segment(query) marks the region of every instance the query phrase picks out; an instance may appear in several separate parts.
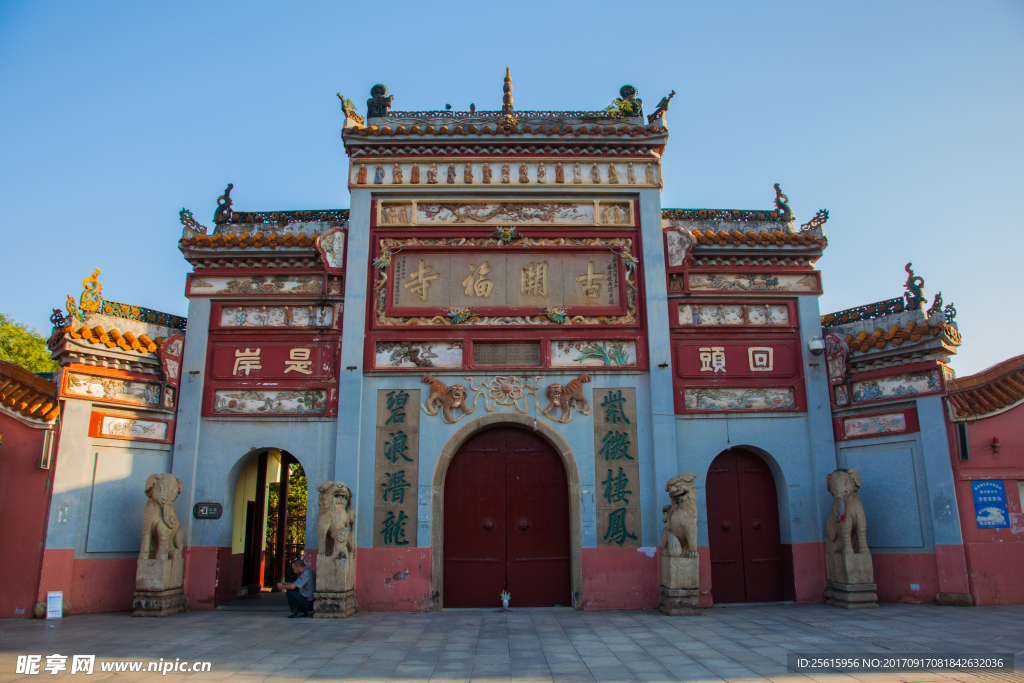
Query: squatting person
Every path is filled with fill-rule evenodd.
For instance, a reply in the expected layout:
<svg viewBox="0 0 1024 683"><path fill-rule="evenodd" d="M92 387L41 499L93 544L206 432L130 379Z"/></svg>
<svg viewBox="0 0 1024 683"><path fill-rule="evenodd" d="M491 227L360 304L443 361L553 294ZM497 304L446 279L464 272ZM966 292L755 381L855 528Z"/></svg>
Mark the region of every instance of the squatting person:
<svg viewBox="0 0 1024 683"><path fill-rule="evenodd" d="M296 559L291 565L293 570L299 577L292 583L277 583L278 590L285 590L288 603L292 611L288 618L296 618L305 617L313 609L316 578L311 568L307 567L301 559Z"/></svg>

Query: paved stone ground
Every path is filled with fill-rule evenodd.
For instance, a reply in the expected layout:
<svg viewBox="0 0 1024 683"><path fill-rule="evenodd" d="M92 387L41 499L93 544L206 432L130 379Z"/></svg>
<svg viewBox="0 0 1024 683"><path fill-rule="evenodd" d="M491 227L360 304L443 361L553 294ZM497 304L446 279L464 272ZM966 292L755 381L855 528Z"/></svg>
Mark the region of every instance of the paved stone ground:
<svg viewBox="0 0 1024 683"><path fill-rule="evenodd" d="M197 611L162 619L134 619L126 613L76 616L59 621L0 620L0 683L50 680L65 677L84 682L104 678L122 681L238 681L249 683L330 679L366 682L467 681L550 683L709 681L835 682L840 683L938 682L989 683L1024 680L1024 672L916 672L800 675L786 669L787 653L858 654L999 652L1017 654L1018 667L1024 667L1024 606L965 608L887 604L876 610L851 612L821 605L724 607L706 610L702 617L667 617L656 611L577 612L570 610L472 611L454 610L435 613L361 612L348 620L286 619L284 613L261 611ZM52 654L97 654L96 670L92 676L42 673L33 677L14 674L17 654ZM162 658L212 661L209 674L101 673L99 662L112 659L155 660Z"/></svg>

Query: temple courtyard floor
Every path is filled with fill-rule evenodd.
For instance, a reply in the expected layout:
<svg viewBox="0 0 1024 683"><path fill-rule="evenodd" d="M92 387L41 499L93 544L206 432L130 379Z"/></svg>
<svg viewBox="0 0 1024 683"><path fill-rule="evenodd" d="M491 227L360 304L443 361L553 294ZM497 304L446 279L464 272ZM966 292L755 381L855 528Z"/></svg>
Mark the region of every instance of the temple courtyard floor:
<svg viewBox="0 0 1024 683"><path fill-rule="evenodd" d="M0 620L0 683L57 679L137 681L243 681L251 683L321 679L361 681L509 681L567 683L637 681L831 681L847 683L1024 681L1024 671L963 670L895 671L848 673L798 673L787 667L789 654L886 660L900 655L937 656L984 653L1015 655L1018 668L1024 668L1024 605L970 608L885 604L875 610L849 611L823 605L731 606L705 610L699 617L667 617L654 610L577 612L568 609L492 611L449 610L430 613L360 612L348 619L287 619L285 612L237 609L196 611L160 619L133 618L129 613L71 616L59 621ZM210 662L209 672L147 672L148 663L161 661ZM18 655L41 655L38 675L17 674ZM71 673L73 655L96 655L93 674ZM47 656L67 655L66 670L49 673ZM100 670L124 662L142 662L141 672Z"/></svg>

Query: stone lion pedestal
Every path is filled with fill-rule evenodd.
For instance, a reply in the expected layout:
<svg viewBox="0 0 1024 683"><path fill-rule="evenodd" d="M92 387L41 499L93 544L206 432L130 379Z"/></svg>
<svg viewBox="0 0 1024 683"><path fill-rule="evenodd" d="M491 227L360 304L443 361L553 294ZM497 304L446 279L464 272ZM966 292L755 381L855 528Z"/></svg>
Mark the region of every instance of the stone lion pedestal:
<svg viewBox="0 0 1024 683"><path fill-rule="evenodd" d="M697 553L697 508L695 482L697 474L685 473L672 477L667 483L665 489L673 503L663 507L663 521L666 525L662 534L662 554L660 568L659 610L670 616L699 615L698 607L699 591L699 561Z"/></svg>
<svg viewBox="0 0 1024 683"><path fill-rule="evenodd" d="M352 494L348 486L339 481L325 481L315 486L319 493L317 526L318 552L316 564L316 590L314 596L314 618L346 618L357 611L357 602L354 590L355 576L355 563L354 559L355 539L354 527L355 515L351 502Z"/></svg>
<svg viewBox="0 0 1024 683"><path fill-rule="evenodd" d="M333 559L318 555L316 566L316 591L314 595L314 618L345 618L354 614L358 608L354 589L355 575L355 562L347 558Z"/></svg>
<svg viewBox="0 0 1024 683"><path fill-rule="evenodd" d="M826 600L828 604L849 609L878 608L871 555L867 543L866 519L863 505L858 494L861 483L859 471L852 469L837 469L826 477L826 488L835 498L826 523L825 553L826 567Z"/></svg>
<svg viewBox="0 0 1024 683"><path fill-rule="evenodd" d="M182 554L183 540L183 530L175 513L174 502L181 490L182 482L169 473L150 475L145 486L145 493L149 498L144 509L142 541L137 567L136 588L133 600L134 616L147 616L161 617L185 611L188 606L188 596L183 593L184 563Z"/></svg>
<svg viewBox="0 0 1024 683"><path fill-rule="evenodd" d="M697 608L699 596L699 560L695 557L669 557L662 555L660 569L661 582L659 593L659 609L668 616L691 616L700 614Z"/></svg>

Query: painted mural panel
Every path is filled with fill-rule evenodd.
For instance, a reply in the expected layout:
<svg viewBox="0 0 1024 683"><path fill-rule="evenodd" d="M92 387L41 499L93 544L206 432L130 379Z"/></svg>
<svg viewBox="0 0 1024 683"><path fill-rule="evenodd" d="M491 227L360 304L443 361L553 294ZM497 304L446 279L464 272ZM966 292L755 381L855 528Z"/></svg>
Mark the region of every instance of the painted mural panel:
<svg viewBox="0 0 1024 683"><path fill-rule="evenodd" d="M586 225L594 223L594 204L590 202L531 202L455 203L435 203L419 202L416 206L417 224L448 225L464 224L503 225L509 224L528 225L558 224L565 225L581 224Z"/></svg>
<svg viewBox="0 0 1024 683"><path fill-rule="evenodd" d="M687 326L692 325L704 326L713 325L789 325L788 305L754 304L736 304L722 303L720 304L683 304L678 307L678 324Z"/></svg>
<svg viewBox="0 0 1024 683"><path fill-rule="evenodd" d="M904 374L852 383L852 397L853 403L903 396L909 396L940 391L941 387L940 373L938 369Z"/></svg>
<svg viewBox="0 0 1024 683"><path fill-rule="evenodd" d="M794 389L790 387L778 388L687 388L684 393L686 410L728 411L739 410L788 410L796 408L796 398Z"/></svg>
<svg viewBox="0 0 1024 683"><path fill-rule="evenodd" d="M226 306L221 308L220 323L221 327L330 327L333 322L333 313L332 306L277 306L273 305L243 306Z"/></svg>
<svg viewBox="0 0 1024 683"><path fill-rule="evenodd" d="M124 417L103 416L100 428L100 435L107 436L125 437L143 439L166 440L168 427L167 422Z"/></svg>
<svg viewBox="0 0 1024 683"><path fill-rule="evenodd" d="M463 364L463 341L458 341L376 341L374 367L378 369L405 368L461 368Z"/></svg>
<svg viewBox="0 0 1024 683"><path fill-rule="evenodd" d="M418 471L419 455L418 447L419 427L419 389L378 390L376 405L376 433L373 499L373 547L415 547L417 543L417 510L419 483Z"/></svg>
<svg viewBox="0 0 1024 683"><path fill-rule="evenodd" d="M189 296L242 294L246 295L259 294L320 294L323 289L323 278L318 275L275 275L271 276L259 275L215 276L195 274L189 282Z"/></svg>
<svg viewBox="0 0 1024 683"><path fill-rule="evenodd" d="M725 291L780 292L790 291L795 292L817 292L819 288L817 279L812 275L789 274L785 273L776 274L754 273L747 274L731 273L690 273L689 278L689 289L696 291Z"/></svg>
<svg viewBox="0 0 1024 683"><path fill-rule="evenodd" d="M597 489L596 503L597 521L597 547L639 547L641 543L641 520L635 388L601 388L593 391L595 473Z"/></svg>
<svg viewBox="0 0 1024 683"><path fill-rule="evenodd" d="M904 412L889 414L845 419L843 423L844 427L844 433L847 438L890 433L898 433L907 431L907 425Z"/></svg>
<svg viewBox="0 0 1024 683"><path fill-rule="evenodd" d="M551 341L551 367L577 367L581 366L596 367L635 367L637 363L636 341L630 340L591 340L586 341Z"/></svg>
<svg viewBox="0 0 1024 683"><path fill-rule="evenodd" d="M64 394L69 396L149 406L161 406L162 390L160 385L155 383L143 382L107 377L93 376L68 371L64 387Z"/></svg>
<svg viewBox="0 0 1024 683"><path fill-rule="evenodd" d="M301 390L233 390L219 389L214 392L213 409L214 414L325 414L327 407L327 389Z"/></svg>

